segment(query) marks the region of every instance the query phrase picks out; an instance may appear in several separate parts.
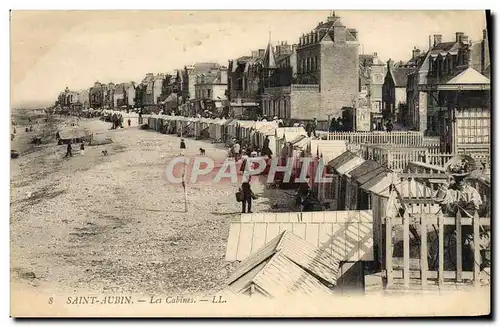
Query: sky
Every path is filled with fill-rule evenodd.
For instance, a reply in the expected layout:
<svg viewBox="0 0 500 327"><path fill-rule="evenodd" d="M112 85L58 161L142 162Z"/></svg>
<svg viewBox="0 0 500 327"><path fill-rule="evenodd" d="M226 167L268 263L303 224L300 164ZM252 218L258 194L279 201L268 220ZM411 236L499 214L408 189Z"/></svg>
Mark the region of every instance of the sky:
<svg viewBox="0 0 500 327"><path fill-rule="evenodd" d="M271 42L285 41L296 44L300 35L309 32L321 21L325 21L330 11L11 11L11 107L46 105L53 104L59 93L67 86L73 90L89 88L95 81L120 83L131 81L140 82L146 73L166 73L197 62L217 62L227 66L228 60L250 54L251 50L266 47L271 32ZM464 32L472 40L479 40L486 25L484 11L337 11L336 14L348 28L356 28L361 46L360 53L377 53L381 60L409 61L414 46L427 51L429 35L443 34L443 41L455 40L455 32Z"/></svg>

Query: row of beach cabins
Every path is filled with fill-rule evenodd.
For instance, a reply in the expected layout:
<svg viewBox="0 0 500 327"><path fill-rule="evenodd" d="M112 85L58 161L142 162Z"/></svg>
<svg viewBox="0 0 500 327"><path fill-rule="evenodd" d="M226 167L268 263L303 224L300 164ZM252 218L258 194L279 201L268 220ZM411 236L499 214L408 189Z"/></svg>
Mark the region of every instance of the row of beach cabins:
<svg viewBox="0 0 500 327"><path fill-rule="evenodd" d="M180 117L176 116L151 116L147 118L148 128L167 134L171 134L224 144L234 138L261 149L265 138L269 139L269 146L274 155L286 160L294 160L294 169L300 169L299 157L310 156L316 159L309 166L308 185L321 203L327 204L325 211L313 212L259 213L242 214L240 218L231 221L226 254L226 261L239 261L240 265L228 282L227 293L278 297L296 292L314 294L330 294L366 290L365 274L367 265L382 273L385 287L395 284L409 287L409 275L415 276L415 269L424 271L430 279L435 278L440 287L448 275L448 282L456 283L463 271L445 271L443 264L418 265L418 269L411 265L416 258L410 258L408 224L399 216L400 227L403 231L403 251L396 250L396 244L400 241L394 233L392 224L387 230L387 217L397 217L402 203L395 205L389 191L391 187L398 191L399 198L409 210L405 214L415 216L430 215L435 221L439 215L439 206L431 201L438 185L448 180L442 164L434 165L428 162L433 152L424 153L424 157L407 156L398 162L397 169L392 169L387 159L379 154L381 150L402 149L406 153L411 148L424 149L427 145L422 134L411 132L330 133L318 139L309 137L303 127L279 127L276 122L264 122ZM489 181L475 175L472 181L483 196L483 201L489 205L491 201ZM315 179L317 167L324 167L324 172L332 181L325 184ZM428 231L435 226L425 224L424 229ZM475 272L470 279L480 279ZM445 241L439 238L439 247ZM302 249L298 254L297 247ZM395 157L393 152L389 157Z"/></svg>

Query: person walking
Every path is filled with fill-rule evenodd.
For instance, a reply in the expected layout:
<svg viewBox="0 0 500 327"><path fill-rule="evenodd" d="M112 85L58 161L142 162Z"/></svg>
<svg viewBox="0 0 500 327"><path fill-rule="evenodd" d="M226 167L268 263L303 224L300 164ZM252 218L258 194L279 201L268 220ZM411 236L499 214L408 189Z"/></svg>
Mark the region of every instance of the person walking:
<svg viewBox="0 0 500 327"><path fill-rule="evenodd" d="M129 117L128 122L128 127L132 126L131 125L131 120Z"/></svg>
<svg viewBox="0 0 500 327"><path fill-rule="evenodd" d="M85 150L85 141L82 141L81 145L80 146L80 152L83 157Z"/></svg>
<svg viewBox="0 0 500 327"><path fill-rule="evenodd" d="M67 145L67 151L65 157L72 157L72 144L71 140L70 140Z"/></svg>
<svg viewBox="0 0 500 327"><path fill-rule="evenodd" d="M252 207L252 200L255 196L252 190L251 191L250 180L243 183L242 184L241 190L243 199L242 202L242 213L252 213L251 209Z"/></svg>

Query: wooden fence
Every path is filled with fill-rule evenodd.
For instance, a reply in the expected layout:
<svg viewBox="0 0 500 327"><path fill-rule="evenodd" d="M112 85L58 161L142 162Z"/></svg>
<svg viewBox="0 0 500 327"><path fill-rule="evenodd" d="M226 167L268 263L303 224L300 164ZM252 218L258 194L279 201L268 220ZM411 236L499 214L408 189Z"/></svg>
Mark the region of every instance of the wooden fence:
<svg viewBox="0 0 500 327"><path fill-rule="evenodd" d="M415 147L409 146L387 145L367 145L365 144L360 146L360 154L364 159L376 161L390 169L396 172L403 171L410 162L420 162L442 167L454 156L450 153L440 153L439 148L433 145Z"/></svg>
<svg viewBox="0 0 500 327"><path fill-rule="evenodd" d="M443 286L446 280L450 279L457 283L463 282L465 280L472 280L476 286L480 281L480 265L481 261L480 248L480 226L490 226L490 218L487 217L479 218L477 211L472 218L462 218L459 212L456 217L445 217L442 215L424 213L415 215L411 215L406 212L402 218L394 218L386 217L385 222L385 286L388 288L394 285L395 279L403 279L403 287L409 289L410 287L410 279L421 279L420 286L424 289L430 286L427 280L436 281L438 286ZM445 229L448 229L447 233L453 232L449 227L456 231L456 244L462 244L462 226L470 226L471 224L473 228L473 240L474 244L473 259L473 267L472 271L463 271L462 266L463 255L462 250L462 246L456 246L452 255L454 256L456 269L452 271L445 270L444 266L445 262ZM403 270L396 269L393 263L393 241L392 228L397 225L403 225ZM438 255L438 270L429 270L428 260L429 250L429 246L427 237L428 229L428 225L438 226L437 232L438 247L437 251ZM420 269L410 269L410 224L412 224L421 235L420 240Z"/></svg>
<svg viewBox="0 0 500 327"><path fill-rule="evenodd" d="M412 146L418 146L424 144L424 139L423 132L415 131L396 131L392 132L332 132L328 133L327 138L329 140L333 140L346 141L350 143L369 144L396 144Z"/></svg>

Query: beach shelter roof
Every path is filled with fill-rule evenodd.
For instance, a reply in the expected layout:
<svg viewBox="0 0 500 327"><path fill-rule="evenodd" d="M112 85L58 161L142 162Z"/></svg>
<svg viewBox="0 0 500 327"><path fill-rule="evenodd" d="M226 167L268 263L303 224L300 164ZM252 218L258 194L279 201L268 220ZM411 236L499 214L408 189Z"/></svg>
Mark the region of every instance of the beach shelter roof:
<svg viewBox="0 0 500 327"><path fill-rule="evenodd" d="M340 261L326 251L323 251L291 232L283 231L258 250L244 260L229 279L229 284L233 291L240 292L252 282L267 295L276 296L287 294L295 291L306 294L315 294L320 293L327 294L331 292L326 285L336 286Z"/></svg>

